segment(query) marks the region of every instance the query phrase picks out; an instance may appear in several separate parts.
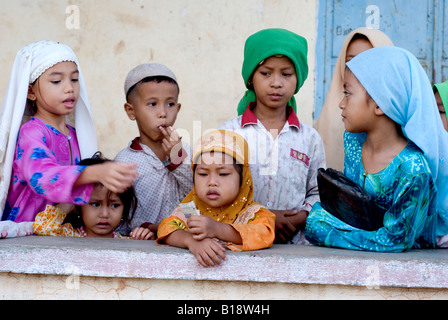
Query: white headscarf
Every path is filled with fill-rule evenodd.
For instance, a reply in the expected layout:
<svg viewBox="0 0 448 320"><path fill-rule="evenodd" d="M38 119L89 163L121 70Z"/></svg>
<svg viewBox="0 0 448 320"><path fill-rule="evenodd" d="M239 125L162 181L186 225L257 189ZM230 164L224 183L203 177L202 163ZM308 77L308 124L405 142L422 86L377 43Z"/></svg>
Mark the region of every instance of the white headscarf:
<svg viewBox="0 0 448 320"><path fill-rule="evenodd" d="M21 126L31 113L30 107L27 103L29 85L33 83L47 70L58 63L68 61L76 63L79 71L80 96L76 106L73 119L67 120L76 130L82 159L90 157L97 151L97 139L84 79L75 54L68 46L52 41L40 41L26 46L18 52L13 67L9 83L5 94L0 112L0 212L3 212L10 183L15 150L18 134Z"/></svg>
<svg viewBox="0 0 448 320"><path fill-rule="evenodd" d="M393 46L392 42L386 34L379 30L362 27L353 31L346 37L340 52L334 71L330 87L321 113L314 126L321 136L325 147L326 161L327 167L336 169L343 172L344 170L344 143L343 139L345 128L341 116L341 112L339 105L343 97L344 73L346 66L346 58L348 48L356 35L364 35L370 42L373 47L389 46Z"/></svg>

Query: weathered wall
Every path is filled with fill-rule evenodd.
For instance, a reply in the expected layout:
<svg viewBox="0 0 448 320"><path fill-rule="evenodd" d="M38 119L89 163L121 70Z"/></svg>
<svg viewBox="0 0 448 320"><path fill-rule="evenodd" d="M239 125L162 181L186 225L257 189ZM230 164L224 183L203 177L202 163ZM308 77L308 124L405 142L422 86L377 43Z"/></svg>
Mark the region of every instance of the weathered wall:
<svg viewBox="0 0 448 320"><path fill-rule="evenodd" d="M404 253L385 254L333 249L310 246L276 245L269 249L250 252L226 252L227 258L221 266L207 269L200 266L189 250L156 245L154 241L78 238L34 237L0 240L0 299L159 299L188 301L198 299L216 300L220 299L231 300L358 299L446 299L448 295L448 250L414 250Z"/></svg>
<svg viewBox="0 0 448 320"><path fill-rule="evenodd" d="M335 285L318 285L270 283L178 280L165 280L143 279L87 277L80 277L78 282L70 282L67 276L44 275L8 274L0 273L0 284L2 288L0 295L0 299L5 300L159 300L183 300L187 303L192 300L230 300L234 301L257 300L264 301L263 305L269 305L269 300L444 300L448 299L448 293L446 289L411 288L381 288L377 290L372 290L365 287L359 287ZM289 304L292 308L294 302Z"/></svg>
<svg viewBox="0 0 448 320"><path fill-rule="evenodd" d="M157 62L168 65L178 76L181 90L180 101L183 106L175 127L188 131L182 134L185 140L194 143L205 130L218 127L222 123L236 116L236 106L245 90L241 76L244 42L248 36L264 28L275 27L286 28L308 38L310 51L309 57L310 75L304 87L297 96L300 119L311 125L314 105L314 52L317 29L317 0L169 0L26 0L14 1L0 0L0 42L1 46L0 69L3 75L0 80L0 97L2 98L8 82L14 58L18 50L30 42L47 39L59 41L72 47L79 59L87 84L99 140L99 147L108 157L113 157L137 135L136 124L127 119L123 109L124 99L123 84L128 71L140 63Z"/></svg>

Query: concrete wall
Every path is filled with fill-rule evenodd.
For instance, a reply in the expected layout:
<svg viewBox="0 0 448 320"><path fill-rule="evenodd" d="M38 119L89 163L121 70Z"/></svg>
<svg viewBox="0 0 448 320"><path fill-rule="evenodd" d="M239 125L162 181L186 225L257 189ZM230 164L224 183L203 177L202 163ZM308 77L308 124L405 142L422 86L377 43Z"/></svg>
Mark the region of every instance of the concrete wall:
<svg viewBox="0 0 448 320"><path fill-rule="evenodd" d="M205 130L218 127L222 123L236 116L236 107L245 90L241 74L244 43L248 36L264 28L275 27L285 28L304 36L309 42L310 52L309 56L310 74L302 90L297 96L299 108L299 119L311 125L314 105L314 51L317 32L317 0L110 0L24 0L16 1L0 0L0 42L1 46L0 69L3 75L0 79L0 97L3 98L14 59L18 50L29 43L40 40L55 40L71 46L77 55L86 80L99 141L99 148L109 157L113 157L138 134L135 123L128 120L123 109L124 100L123 85L128 71L140 63L157 62L168 65L178 76L181 90L180 101L183 105L175 128L186 130L182 134L184 140L194 143Z"/></svg>
<svg viewBox="0 0 448 320"><path fill-rule="evenodd" d="M269 249L251 252L226 252L227 259L221 266L207 269L200 266L188 250L164 246L157 246L154 241L41 237L34 237L0 240L0 299L126 299L175 300L185 301L196 300L243 300L348 299L423 299L448 299L448 250L413 250L409 252L392 254L362 252L324 248L312 246L276 245Z"/></svg>

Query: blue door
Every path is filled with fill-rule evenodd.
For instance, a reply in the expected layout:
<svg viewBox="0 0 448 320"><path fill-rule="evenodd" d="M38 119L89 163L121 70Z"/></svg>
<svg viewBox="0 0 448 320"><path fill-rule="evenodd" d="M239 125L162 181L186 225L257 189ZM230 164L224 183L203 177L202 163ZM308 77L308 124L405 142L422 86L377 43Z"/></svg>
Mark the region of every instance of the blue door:
<svg viewBox="0 0 448 320"><path fill-rule="evenodd" d="M319 116L329 88L336 62L346 36L353 30L359 27L367 27L379 29L387 34L396 46L407 49L417 57L427 72L429 79L434 83L441 82L448 79L448 34L443 30L444 22L448 20L448 0L319 0L318 33L316 52L316 79L315 120Z"/></svg>

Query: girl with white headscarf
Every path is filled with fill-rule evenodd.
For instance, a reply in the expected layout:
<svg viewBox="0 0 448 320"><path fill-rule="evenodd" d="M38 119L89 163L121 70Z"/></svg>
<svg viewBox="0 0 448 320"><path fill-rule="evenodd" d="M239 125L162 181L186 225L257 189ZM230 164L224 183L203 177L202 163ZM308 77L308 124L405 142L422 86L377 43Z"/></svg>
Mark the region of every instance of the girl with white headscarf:
<svg viewBox="0 0 448 320"><path fill-rule="evenodd" d="M343 172L344 166L344 146L343 137L345 129L340 117L339 104L343 97L344 72L346 67L346 63L352 59L357 54L361 52L360 49L353 48L356 42L362 41L364 39L368 42L371 48L386 46L393 46L393 42L386 34L379 30L363 27L356 29L347 35L342 46L334 71L330 87L321 113L314 126L322 138L324 144L326 157L326 164L328 168L333 168Z"/></svg>
<svg viewBox="0 0 448 320"><path fill-rule="evenodd" d="M52 41L40 41L29 45L20 50L16 57L9 83L0 112L0 178L0 211L3 220L13 221L18 223L34 221L36 214L44 210L47 204L66 203L82 205L88 203L94 182L107 183L106 178L117 174L119 163L109 166L99 165L91 171L85 167L76 165L81 159L91 157L97 150L97 141L84 79L76 56L68 46ZM121 166L122 173L132 175L132 181L135 177L135 172L128 167ZM130 177L119 182L129 186ZM45 117L44 109L51 117ZM64 112L55 112L62 107ZM103 175L100 180L99 174Z"/></svg>
<svg viewBox="0 0 448 320"><path fill-rule="evenodd" d="M344 87L347 95L341 103L342 114L347 131L345 135L345 175L360 185L371 194L376 204L385 211L382 227L378 230L368 231L356 228L334 217L318 203L314 206L307 220L306 237L312 244L349 249L388 252L399 252L415 248L430 248L443 247L445 241L443 236L448 234L448 133L444 130L430 83L426 73L415 56L403 49L394 47L381 47L367 50L348 62ZM360 106L362 101L373 104L372 109L358 108L356 121L349 99L356 99L353 90L357 82L366 93L353 105ZM380 116L383 120L388 119L392 124L387 131L377 127ZM382 146L390 157L378 157L378 151ZM373 144L377 149L372 151Z"/></svg>

